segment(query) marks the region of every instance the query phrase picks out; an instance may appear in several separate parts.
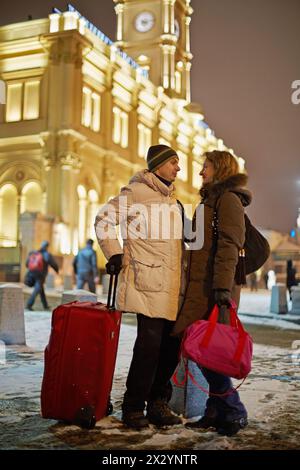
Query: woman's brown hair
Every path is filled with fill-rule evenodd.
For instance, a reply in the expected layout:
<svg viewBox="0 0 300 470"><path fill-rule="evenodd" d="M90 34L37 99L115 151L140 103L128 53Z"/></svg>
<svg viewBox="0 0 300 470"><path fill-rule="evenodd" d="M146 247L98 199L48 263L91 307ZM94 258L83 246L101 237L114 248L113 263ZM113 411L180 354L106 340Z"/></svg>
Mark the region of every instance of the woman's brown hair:
<svg viewBox="0 0 300 470"><path fill-rule="evenodd" d="M214 183L223 181L228 178L239 173L239 166L237 161L234 157L230 152L226 151L213 150L205 153L204 156L212 163L214 170L214 178L213 176Z"/></svg>

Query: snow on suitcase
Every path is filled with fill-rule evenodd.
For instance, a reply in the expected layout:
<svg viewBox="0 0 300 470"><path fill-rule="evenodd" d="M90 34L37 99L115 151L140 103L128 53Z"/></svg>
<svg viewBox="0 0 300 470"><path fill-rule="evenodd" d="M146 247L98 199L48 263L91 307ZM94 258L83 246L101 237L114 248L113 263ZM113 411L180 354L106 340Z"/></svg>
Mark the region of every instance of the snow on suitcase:
<svg viewBox="0 0 300 470"><path fill-rule="evenodd" d="M117 276L114 280L113 298L111 307L111 299L113 280L111 275L108 297L108 304L85 302L73 302L59 306L53 311L51 335L45 351L45 364L41 395L41 411L44 418L60 420L81 425L83 427L92 428L96 422L108 414L110 403L110 396L116 359L121 319L121 312L114 309L117 281Z"/></svg>

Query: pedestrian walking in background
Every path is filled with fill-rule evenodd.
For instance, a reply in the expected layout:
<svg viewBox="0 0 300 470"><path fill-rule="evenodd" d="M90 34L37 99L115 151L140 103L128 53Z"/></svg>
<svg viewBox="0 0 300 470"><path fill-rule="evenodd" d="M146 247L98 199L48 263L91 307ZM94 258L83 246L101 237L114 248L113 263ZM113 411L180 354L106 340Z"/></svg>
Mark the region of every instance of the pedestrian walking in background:
<svg viewBox="0 0 300 470"><path fill-rule="evenodd" d="M265 271L262 276L263 278L264 283L266 291L267 289L268 291L268 273L269 272Z"/></svg>
<svg viewBox="0 0 300 470"><path fill-rule="evenodd" d="M77 289L83 289L87 282L90 292L96 293L96 285L99 281L97 262L97 257L96 252L93 248L94 241L91 239L86 240L86 247L80 250L73 260L73 267L75 274L77 278Z"/></svg>
<svg viewBox="0 0 300 470"><path fill-rule="evenodd" d="M26 266L28 269L31 277L33 281L33 286L34 288L32 293L28 300L26 307L29 310L33 310L33 306L37 296L39 294L42 302L43 308L48 311L50 308L48 304L44 289L44 285L48 272L48 266L52 267L57 274L59 269L57 264L52 254L48 252L49 242L47 241L43 241L39 250L30 252L26 261Z"/></svg>
<svg viewBox="0 0 300 470"><path fill-rule="evenodd" d="M215 303L220 307L229 306L232 298L238 306L240 295L240 286L235 285L235 276L239 255L239 250L244 246L245 238L245 229L244 208L251 203L251 193L243 187L247 184L247 175L239 173L237 160L228 152L216 150L205 154L206 158L201 173L203 184L200 193L204 207L204 243L202 249L190 251L189 270L185 299L174 328L173 334L182 334L187 327L197 320L208 318ZM208 369L200 368L209 385L209 391L213 394L230 393L224 396L210 396L207 401L205 414L198 422L186 424L192 428L205 428L214 427L220 435L235 435L239 430L247 425L247 412L239 396L238 392L234 390L230 377L225 376ZM217 223L215 219L215 210L217 215ZM229 317L225 321L228 323Z"/></svg>
<svg viewBox="0 0 300 470"><path fill-rule="evenodd" d="M286 284L287 288L289 292L290 299L291 301L291 289L292 287L297 285L298 283L296 277L296 270L293 266L292 260L288 260L287 263L287 270L286 275L287 273Z"/></svg>
<svg viewBox="0 0 300 470"><path fill-rule="evenodd" d="M252 291L256 291L258 290L257 283L257 274L258 273L254 272L249 275L250 287L251 293Z"/></svg>

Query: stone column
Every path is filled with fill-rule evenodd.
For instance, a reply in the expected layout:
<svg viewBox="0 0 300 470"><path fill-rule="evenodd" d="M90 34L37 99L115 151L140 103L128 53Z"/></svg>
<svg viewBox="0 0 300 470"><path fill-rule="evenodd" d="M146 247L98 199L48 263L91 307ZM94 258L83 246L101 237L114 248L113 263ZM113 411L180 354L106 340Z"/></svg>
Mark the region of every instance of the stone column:
<svg viewBox="0 0 300 470"><path fill-rule="evenodd" d="M60 222L67 223L68 219L73 220L74 212L72 204L76 195L74 195L74 172L78 171L81 165L80 158L77 152L80 146L80 134L69 130L80 126L81 112L82 79L81 75L82 65L82 59L88 50L92 49L92 43L77 31L69 30L42 35L41 42L49 52L49 65L48 69L49 81L49 103L48 124L49 132L43 136L45 143L44 162L47 175L47 214L55 214ZM65 191L57 191L57 187L63 187ZM66 208L66 199L68 203L68 212Z"/></svg>
<svg viewBox="0 0 300 470"><path fill-rule="evenodd" d="M117 15L117 36L116 34L117 41L122 41L123 39L123 25L124 9L124 5L120 3L115 6L115 11Z"/></svg>

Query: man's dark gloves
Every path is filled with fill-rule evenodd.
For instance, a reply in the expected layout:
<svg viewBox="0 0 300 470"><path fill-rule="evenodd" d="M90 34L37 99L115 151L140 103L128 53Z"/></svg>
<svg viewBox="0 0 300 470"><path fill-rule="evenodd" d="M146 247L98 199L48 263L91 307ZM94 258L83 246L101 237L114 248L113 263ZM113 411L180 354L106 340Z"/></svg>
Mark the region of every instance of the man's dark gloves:
<svg viewBox="0 0 300 470"><path fill-rule="evenodd" d="M111 257L106 265L106 270L107 274L119 274L122 268L122 261L123 255L121 254L117 254L112 256Z"/></svg>
<svg viewBox="0 0 300 470"><path fill-rule="evenodd" d="M216 304L220 307L224 305L229 307L230 306L231 298L231 293L229 290L223 289L218 289L214 290L214 299Z"/></svg>

